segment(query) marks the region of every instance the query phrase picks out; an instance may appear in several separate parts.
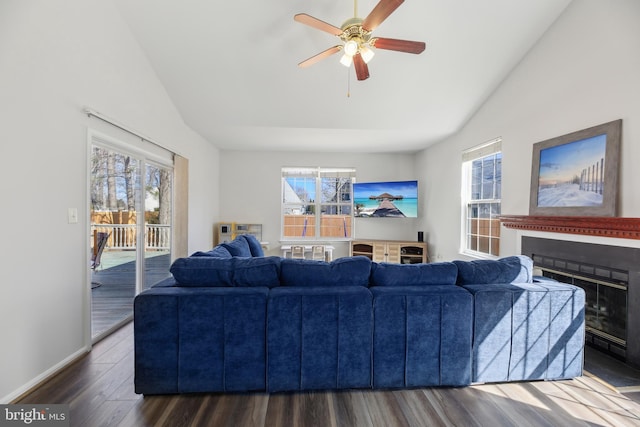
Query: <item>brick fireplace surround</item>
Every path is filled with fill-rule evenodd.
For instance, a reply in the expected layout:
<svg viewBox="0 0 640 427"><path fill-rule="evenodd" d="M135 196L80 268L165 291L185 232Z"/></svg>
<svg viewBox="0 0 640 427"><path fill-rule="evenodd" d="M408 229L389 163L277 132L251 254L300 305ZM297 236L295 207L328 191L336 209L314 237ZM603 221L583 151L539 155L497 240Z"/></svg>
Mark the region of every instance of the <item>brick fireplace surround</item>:
<svg viewBox="0 0 640 427"><path fill-rule="evenodd" d="M591 293L591 302L587 302L586 311L594 313L590 326L587 312L587 342L616 356L635 368L640 368L640 294L640 249L621 245L614 246L595 243L587 243L536 237L522 236L521 253L534 259L535 265L544 271L544 275L579 285L586 289L588 301ZM640 218L596 217L514 216L513 215L500 216L501 224L511 229L583 235L612 238L640 240ZM607 327L614 317L623 318L622 324L611 327L617 333L608 338ZM597 330L604 323L603 332Z"/></svg>

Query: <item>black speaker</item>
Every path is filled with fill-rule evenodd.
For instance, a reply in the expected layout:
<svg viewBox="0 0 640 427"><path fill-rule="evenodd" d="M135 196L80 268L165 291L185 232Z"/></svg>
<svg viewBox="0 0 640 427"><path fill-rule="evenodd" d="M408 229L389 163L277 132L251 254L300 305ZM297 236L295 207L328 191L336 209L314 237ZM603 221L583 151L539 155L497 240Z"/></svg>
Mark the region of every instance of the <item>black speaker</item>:
<svg viewBox="0 0 640 427"><path fill-rule="evenodd" d="M418 236L417 238L418 242L424 242L424 232L422 231L418 231Z"/></svg>

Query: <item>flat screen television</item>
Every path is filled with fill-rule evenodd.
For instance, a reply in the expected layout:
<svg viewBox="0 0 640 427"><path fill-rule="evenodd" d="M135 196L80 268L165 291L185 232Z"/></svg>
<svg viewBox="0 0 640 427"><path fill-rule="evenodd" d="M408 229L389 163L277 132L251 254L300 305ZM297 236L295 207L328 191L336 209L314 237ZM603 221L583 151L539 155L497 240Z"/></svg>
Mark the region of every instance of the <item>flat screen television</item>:
<svg viewBox="0 0 640 427"><path fill-rule="evenodd" d="M379 182L353 183L354 205L354 213L356 217L417 218L418 214L418 181L393 181L391 182Z"/></svg>

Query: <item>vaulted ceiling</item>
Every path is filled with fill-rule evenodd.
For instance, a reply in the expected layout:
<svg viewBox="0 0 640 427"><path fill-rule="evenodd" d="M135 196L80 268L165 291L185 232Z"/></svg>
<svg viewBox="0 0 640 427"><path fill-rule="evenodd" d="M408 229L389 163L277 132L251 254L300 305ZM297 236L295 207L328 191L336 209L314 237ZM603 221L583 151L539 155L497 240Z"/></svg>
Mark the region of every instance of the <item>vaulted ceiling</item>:
<svg viewBox="0 0 640 427"><path fill-rule="evenodd" d="M426 41L426 49L420 56L379 49L369 65L370 78L361 82L356 80L355 72L339 64L340 54L332 56L308 68L298 68L299 62L340 42L336 37L293 21L294 14L304 12L338 27L355 13L353 0L115 0L118 7L187 125L220 149L361 152L413 152L439 141L459 130L498 86L572 0L407 0L374 31L375 36ZM358 15L364 19L379 0L361 0L357 2Z"/></svg>

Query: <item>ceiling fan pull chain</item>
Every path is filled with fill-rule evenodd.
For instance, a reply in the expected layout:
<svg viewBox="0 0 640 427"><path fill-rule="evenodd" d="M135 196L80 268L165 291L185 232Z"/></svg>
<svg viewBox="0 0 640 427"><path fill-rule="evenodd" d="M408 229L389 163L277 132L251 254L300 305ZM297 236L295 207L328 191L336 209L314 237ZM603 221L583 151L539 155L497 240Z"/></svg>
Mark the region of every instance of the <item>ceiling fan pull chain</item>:
<svg viewBox="0 0 640 427"><path fill-rule="evenodd" d="M350 79L351 74L350 69L351 71L351 66L350 66L347 71L347 77L348 75L347 84L347 98L350 98L350 87L351 77Z"/></svg>

